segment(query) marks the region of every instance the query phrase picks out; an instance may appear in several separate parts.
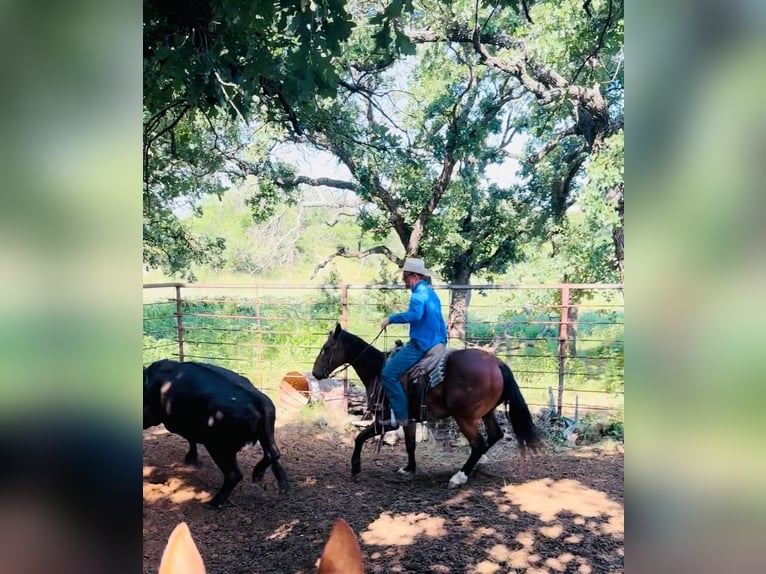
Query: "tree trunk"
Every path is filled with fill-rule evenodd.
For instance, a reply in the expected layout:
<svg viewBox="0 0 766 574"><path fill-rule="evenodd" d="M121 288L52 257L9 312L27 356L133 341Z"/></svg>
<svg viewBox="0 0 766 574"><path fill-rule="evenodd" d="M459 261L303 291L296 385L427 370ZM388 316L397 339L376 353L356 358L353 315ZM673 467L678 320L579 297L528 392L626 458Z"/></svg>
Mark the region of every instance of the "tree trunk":
<svg viewBox="0 0 766 574"><path fill-rule="evenodd" d="M567 338L567 356L572 357L577 357L578 315L578 308L575 304L568 307Z"/></svg>
<svg viewBox="0 0 766 574"><path fill-rule="evenodd" d="M567 311L567 320L566 331L567 335L566 346L566 354L570 357L577 357L577 342L578 332L579 304L583 297L584 293L582 289L571 289L569 293ZM569 283L571 279L570 276L565 274L563 277L563 283ZM563 304L563 300L558 302Z"/></svg>
<svg viewBox="0 0 766 574"><path fill-rule="evenodd" d="M615 255L618 267L621 282L624 282L624 183L620 183L613 191L613 196L617 201L616 208L619 218L619 224L613 228L613 238L615 250Z"/></svg>
<svg viewBox="0 0 766 574"><path fill-rule="evenodd" d="M458 339L465 343L466 339L466 328L468 312L471 296L471 289L451 289L450 294L450 306L448 324L448 337ZM449 283L453 285L470 285L470 271L462 270Z"/></svg>

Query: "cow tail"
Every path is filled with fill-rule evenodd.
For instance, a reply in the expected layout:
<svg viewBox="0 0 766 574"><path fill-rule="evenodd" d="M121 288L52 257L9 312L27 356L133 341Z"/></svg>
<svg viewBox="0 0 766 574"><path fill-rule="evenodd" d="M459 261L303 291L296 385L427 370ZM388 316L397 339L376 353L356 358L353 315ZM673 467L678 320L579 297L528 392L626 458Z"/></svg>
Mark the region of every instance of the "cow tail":
<svg viewBox="0 0 766 574"><path fill-rule="evenodd" d="M528 447L537 448L539 441L539 436L526 402L522 395L519 387L509 367L501 361L499 367L503 377L503 392L501 400L505 405L506 417L512 426L522 452Z"/></svg>

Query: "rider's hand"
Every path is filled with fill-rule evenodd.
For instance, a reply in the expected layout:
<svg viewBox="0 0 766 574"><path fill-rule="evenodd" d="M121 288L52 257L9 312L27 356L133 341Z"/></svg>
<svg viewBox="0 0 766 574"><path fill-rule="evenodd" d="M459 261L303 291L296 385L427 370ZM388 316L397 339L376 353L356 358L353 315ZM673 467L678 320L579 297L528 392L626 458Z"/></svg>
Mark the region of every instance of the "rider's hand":
<svg viewBox="0 0 766 574"><path fill-rule="evenodd" d="M389 324L389 318L387 317L381 321L381 329L385 329Z"/></svg>

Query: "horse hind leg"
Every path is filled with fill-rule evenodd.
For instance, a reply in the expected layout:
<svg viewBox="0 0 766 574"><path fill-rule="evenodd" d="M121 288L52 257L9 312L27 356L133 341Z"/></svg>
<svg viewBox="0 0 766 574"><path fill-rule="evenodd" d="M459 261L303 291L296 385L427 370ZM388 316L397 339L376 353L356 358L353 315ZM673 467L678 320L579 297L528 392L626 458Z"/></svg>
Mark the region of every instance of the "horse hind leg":
<svg viewBox="0 0 766 574"><path fill-rule="evenodd" d="M494 408L493 410L482 417L487 433L487 437L486 452L503 437L503 433L497 421ZM480 465L488 462L486 454L482 454L478 462Z"/></svg>
<svg viewBox="0 0 766 574"><path fill-rule="evenodd" d="M481 457L488 449L487 443L478 430L478 423L479 419L468 420L455 418L456 422L462 433L468 441L471 447L471 452L468 459L461 469L451 477L448 486L450 488L454 488L462 485L466 483L470 474L473 470Z"/></svg>

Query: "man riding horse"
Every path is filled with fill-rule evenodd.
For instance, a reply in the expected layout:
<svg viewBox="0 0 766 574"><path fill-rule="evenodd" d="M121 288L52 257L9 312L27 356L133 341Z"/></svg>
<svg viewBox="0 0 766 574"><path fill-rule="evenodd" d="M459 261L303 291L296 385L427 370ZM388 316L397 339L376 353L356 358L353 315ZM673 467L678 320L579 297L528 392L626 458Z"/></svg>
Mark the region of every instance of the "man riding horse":
<svg viewBox="0 0 766 574"><path fill-rule="evenodd" d="M446 345L447 339L446 327L441 310L441 302L437 294L429 285L430 271L426 268L422 259L416 258L407 258L402 268L404 284L412 291L407 312L391 314L382 320L380 328L384 329L390 324L409 324L409 342L397 351L385 365L382 372L382 382L392 408L392 424L398 424L404 427L410 423L408 416L408 399L399 378L416 364L434 347L439 344Z"/></svg>

